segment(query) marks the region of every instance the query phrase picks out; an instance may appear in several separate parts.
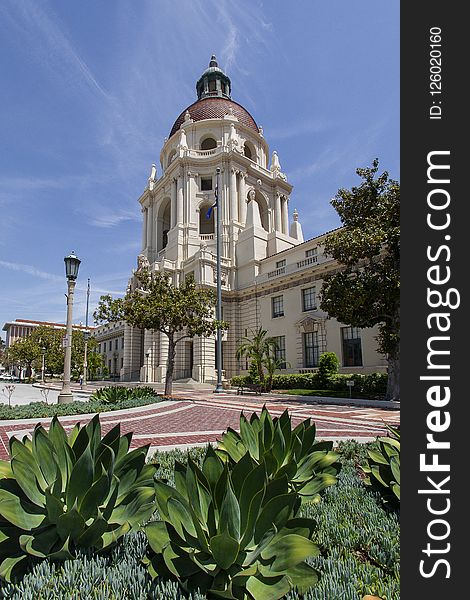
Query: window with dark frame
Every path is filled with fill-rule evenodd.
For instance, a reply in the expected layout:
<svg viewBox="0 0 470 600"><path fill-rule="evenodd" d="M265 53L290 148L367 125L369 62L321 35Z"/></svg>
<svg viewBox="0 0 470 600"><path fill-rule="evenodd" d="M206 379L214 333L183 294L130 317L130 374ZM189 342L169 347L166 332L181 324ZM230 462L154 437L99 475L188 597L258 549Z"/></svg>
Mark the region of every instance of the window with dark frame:
<svg viewBox="0 0 470 600"><path fill-rule="evenodd" d="M316 309L316 292L315 287L308 288L302 289L302 310L307 311Z"/></svg>
<svg viewBox="0 0 470 600"><path fill-rule="evenodd" d="M212 177L201 177L201 191L211 191L212 189Z"/></svg>
<svg viewBox="0 0 470 600"><path fill-rule="evenodd" d="M359 328L349 326L349 327L341 327L343 354L343 366L348 367L363 366L362 357L362 348L360 332Z"/></svg>
<svg viewBox="0 0 470 600"><path fill-rule="evenodd" d="M272 318L275 318L284 316L283 297L281 294L280 296L276 296L272 298Z"/></svg>
<svg viewBox="0 0 470 600"><path fill-rule="evenodd" d="M304 367L307 368L318 367L319 355L318 337L317 332L307 332L303 334L304 361Z"/></svg>
<svg viewBox="0 0 470 600"><path fill-rule="evenodd" d="M286 369L286 353L285 340L285 336L276 336L272 338L275 341L276 345L274 348L274 353L276 360L280 361L278 368L281 369Z"/></svg>
<svg viewBox="0 0 470 600"><path fill-rule="evenodd" d="M276 269L278 269L286 266L286 260L284 259L281 260L276 262Z"/></svg>

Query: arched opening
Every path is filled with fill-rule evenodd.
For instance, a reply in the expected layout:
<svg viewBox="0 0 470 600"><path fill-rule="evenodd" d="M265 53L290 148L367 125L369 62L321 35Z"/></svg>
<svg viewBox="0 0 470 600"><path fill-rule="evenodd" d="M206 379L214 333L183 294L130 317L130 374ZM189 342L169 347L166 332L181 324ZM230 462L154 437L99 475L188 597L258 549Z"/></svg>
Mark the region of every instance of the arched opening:
<svg viewBox="0 0 470 600"><path fill-rule="evenodd" d="M199 235L207 235L214 234L215 230L214 223L214 210L210 210L212 204L210 203L206 203L201 206L199 212ZM208 218L208 216L209 210L210 214Z"/></svg>
<svg viewBox="0 0 470 600"><path fill-rule="evenodd" d="M215 139L210 137L208 137L203 140L200 145L200 149L203 150L209 150L214 149L217 147L217 143Z"/></svg>
<svg viewBox="0 0 470 600"><path fill-rule="evenodd" d="M253 154L252 150L248 144L249 143L245 143L244 146L244 156L252 160L253 160Z"/></svg>
<svg viewBox="0 0 470 600"><path fill-rule="evenodd" d="M268 204L263 194L262 195L257 189L255 195L255 200L258 204L261 222L262 227L267 231L270 232L269 225L269 215Z"/></svg>
<svg viewBox="0 0 470 600"><path fill-rule="evenodd" d="M169 198L164 198L159 208L157 216L157 252L158 252L165 248L168 242L168 232L171 227L171 202Z"/></svg>

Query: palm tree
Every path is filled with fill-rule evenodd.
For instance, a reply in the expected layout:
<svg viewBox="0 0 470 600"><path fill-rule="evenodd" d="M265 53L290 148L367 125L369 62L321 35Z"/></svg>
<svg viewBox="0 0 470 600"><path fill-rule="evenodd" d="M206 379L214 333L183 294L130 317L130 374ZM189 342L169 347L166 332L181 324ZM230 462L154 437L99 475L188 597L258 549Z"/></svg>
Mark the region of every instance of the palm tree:
<svg viewBox="0 0 470 600"><path fill-rule="evenodd" d="M265 389L267 392L271 392L273 381L273 376L277 370L284 369L288 366L290 368L291 364L284 359L276 356L276 351L278 348L277 344L273 339L274 344L266 355L263 363L267 371L267 375Z"/></svg>
<svg viewBox="0 0 470 600"><path fill-rule="evenodd" d="M251 360L256 366L257 371L261 384L264 382L265 378L263 367L266 363L266 357L270 355L277 346L275 340L267 335L268 332L260 326L257 330L252 330L252 338L244 337L236 352L237 360L245 357Z"/></svg>

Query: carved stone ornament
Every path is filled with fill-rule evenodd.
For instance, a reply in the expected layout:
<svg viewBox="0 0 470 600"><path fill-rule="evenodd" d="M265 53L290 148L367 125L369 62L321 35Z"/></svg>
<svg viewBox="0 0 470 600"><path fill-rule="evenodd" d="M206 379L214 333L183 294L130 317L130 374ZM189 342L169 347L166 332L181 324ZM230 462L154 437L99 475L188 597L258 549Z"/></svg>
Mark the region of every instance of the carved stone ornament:
<svg viewBox="0 0 470 600"><path fill-rule="evenodd" d="M254 201L256 196L256 193L254 189L251 189L248 193L248 202L250 201Z"/></svg>
<svg viewBox="0 0 470 600"><path fill-rule="evenodd" d="M137 260L137 271L139 271L146 268L150 268L150 264L148 258L143 254L139 254Z"/></svg>

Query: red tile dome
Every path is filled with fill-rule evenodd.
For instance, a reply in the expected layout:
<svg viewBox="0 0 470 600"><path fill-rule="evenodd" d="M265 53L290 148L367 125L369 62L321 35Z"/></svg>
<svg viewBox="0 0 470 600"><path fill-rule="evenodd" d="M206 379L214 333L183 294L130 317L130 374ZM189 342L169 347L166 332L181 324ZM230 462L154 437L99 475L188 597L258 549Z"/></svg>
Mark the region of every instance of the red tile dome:
<svg viewBox="0 0 470 600"><path fill-rule="evenodd" d="M255 121L248 111L244 107L230 99L222 97L205 97L198 100L185 109L176 120L170 132L170 137L176 133L180 128L185 119L185 114L188 110L192 120L196 122L208 119L223 119L225 115L229 113L232 108L233 114L237 118L239 122L257 132L260 131Z"/></svg>

